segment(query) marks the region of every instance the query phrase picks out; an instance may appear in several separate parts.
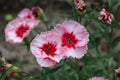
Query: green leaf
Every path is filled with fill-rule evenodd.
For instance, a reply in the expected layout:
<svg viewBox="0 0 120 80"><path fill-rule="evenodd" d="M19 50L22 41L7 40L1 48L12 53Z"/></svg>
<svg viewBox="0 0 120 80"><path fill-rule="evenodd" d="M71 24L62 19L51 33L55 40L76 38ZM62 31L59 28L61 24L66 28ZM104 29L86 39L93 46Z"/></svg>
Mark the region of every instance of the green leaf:
<svg viewBox="0 0 120 80"><path fill-rule="evenodd" d="M119 54L120 48L120 43L118 43L118 44L111 52L108 57L109 58L110 57L114 57L118 52Z"/></svg>
<svg viewBox="0 0 120 80"><path fill-rule="evenodd" d="M109 9L110 8L111 8L114 2L114 0L108 0Z"/></svg>
<svg viewBox="0 0 120 80"><path fill-rule="evenodd" d="M34 36L35 36L39 33L34 30L31 31Z"/></svg>
<svg viewBox="0 0 120 80"><path fill-rule="evenodd" d="M48 75L56 72L60 69L61 69L62 66L61 65L59 66L54 68L45 72L44 75ZM46 69L46 68L45 67L45 69Z"/></svg>
<svg viewBox="0 0 120 80"><path fill-rule="evenodd" d="M115 13L120 5L120 2L118 3L117 4L113 6L112 11L114 13Z"/></svg>
<svg viewBox="0 0 120 80"><path fill-rule="evenodd" d="M120 41L120 36L116 37L114 40L113 38L112 44L114 44Z"/></svg>

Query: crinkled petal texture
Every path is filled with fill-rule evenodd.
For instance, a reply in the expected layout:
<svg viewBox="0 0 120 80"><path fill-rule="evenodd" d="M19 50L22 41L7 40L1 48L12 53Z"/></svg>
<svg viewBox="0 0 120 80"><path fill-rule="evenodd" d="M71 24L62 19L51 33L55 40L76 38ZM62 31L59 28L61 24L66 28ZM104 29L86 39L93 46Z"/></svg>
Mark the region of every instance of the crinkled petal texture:
<svg viewBox="0 0 120 80"><path fill-rule="evenodd" d="M50 31L46 32L44 32L39 35L36 36L35 39L34 38L30 45L30 47L32 54L36 57L38 62L40 65L40 66L45 67L50 67L54 65L55 63L59 63L62 58L63 58L64 54L64 49L65 48L61 47L60 37L56 34Z"/></svg>
<svg viewBox="0 0 120 80"><path fill-rule="evenodd" d="M41 67L50 67L54 66L57 62L49 58L43 58L45 59L41 58L36 58L36 59L38 63Z"/></svg>
<svg viewBox="0 0 120 80"><path fill-rule="evenodd" d="M23 10L19 12L18 17L21 18L25 18L34 19L34 17L31 11L27 8L23 9Z"/></svg>
<svg viewBox="0 0 120 80"><path fill-rule="evenodd" d="M17 44L15 43L21 43L22 42L24 38L28 36L32 28L34 28L36 25L36 21L35 21L32 19L26 19L19 18L15 19L8 23L5 29L5 37L7 42L13 43Z"/></svg>
<svg viewBox="0 0 120 80"><path fill-rule="evenodd" d="M92 78L88 79L90 80L107 80L105 78L101 77L94 77Z"/></svg>
<svg viewBox="0 0 120 80"><path fill-rule="evenodd" d="M84 11L85 10L87 6L83 0L74 0L76 8L77 9L80 11Z"/></svg>
<svg viewBox="0 0 120 80"><path fill-rule="evenodd" d="M105 9L103 8L100 13L98 18L100 19L98 20L102 20L102 21L107 23L110 24L111 24L112 20L112 14L109 13L111 12L109 12Z"/></svg>
<svg viewBox="0 0 120 80"><path fill-rule="evenodd" d="M36 19L32 13L28 8L23 9L20 13L19 11L18 18L30 19L30 20L29 22L32 23L34 23L34 27L36 27L40 21L41 20ZM31 21L32 21L34 22L30 22Z"/></svg>
<svg viewBox="0 0 120 80"><path fill-rule="evenodd" d="M87 51L87 46L89 39L88 40L89 36L89 35L86 29L85 28L85 27L74 21L66 21L62 24L59 24L55 26L55 27L52 31L59 35L61 39L62 48L63 47L67 48L66 49L66 57L81 58L82 58Z"/></svg>

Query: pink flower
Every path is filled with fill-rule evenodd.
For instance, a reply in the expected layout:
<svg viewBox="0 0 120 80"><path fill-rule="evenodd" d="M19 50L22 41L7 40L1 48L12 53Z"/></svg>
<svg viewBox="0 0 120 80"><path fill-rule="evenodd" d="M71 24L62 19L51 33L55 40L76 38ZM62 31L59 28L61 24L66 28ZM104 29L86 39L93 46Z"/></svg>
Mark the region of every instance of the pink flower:
<svg viewBox="0 0 120 80"><path fill-rule="evenodd" d="M29 19L33 21L34 21L34 25L36 25L33 27L36 27L40 21L41 20L36 19L34 15L32 14L32 10L31 12L28 8L27 8L23 9L23 10L19 12L18 17L19 18Z"/></svg>
<svg viewBox="0 0 120 80"><path fill-rule="evenodd" d="M5 33L6 41L12 43L21 43L25 37L27 37L32 29L38 25L39 21L40 20L35 19L35 18L32 14L32 12L28 9L27 8L23 9L18 15L18 18L13 20L7 24L7 27L5 29Z"/></svg>
<svg viewBox="0 0 120 80"><path fill-rule="evenodd" d="M105 11L107 10L103 8L101 12L100 13L98 18L100 19L98 20L101 20L106 23L111 24L111 23L113 19L113 15L111 14L107 11Z"/></svg>
<svg viewBox="0 0 120 80"><path fill-rule="evenodd" d="M51 67L55 65L56 63L57 65L57 62L49 58L43 58L45 59L41 58L36 58L36 59L38 63L41 67Z"/></svg>
<svg viewBox="0 0 120 80"><path fill-rule="evenodd" d="M87 51L87 44L89 40L89 38L88 40L89 35L87 31L83 26L78 23L74 21L66 21L62 24L55 25L57 26L53 29L53 33L54 32L60 36L61 40L62 47L63 47L67 48L65 49L66 53L66 57L81 58L82 58Z"/></svg>
<svg viewBox="0 0 120 80"><path fill-rule="evenodd" d="M120 68L119 68L115 70L115 75L116 77L120 77Z"/></svg>
<svg viewBox="0 0 120 80"><path fill-rule="evenodd" d="M50 67L56 64L57 62L58 64L63 57L64 52L64 48L62 47L61 46L60 37L56 34L52 32L48 31L50 32L44 32L39 35L36 36L35 39L34 38L30 45L30 48L32 53L36 58L38 62L40 65L40 66L45 67Z"/></svg>
<svg viewBox="0 0 120 80"><path fill-rule="evenodd" d="M77 10L81 12L84 12L85 11L87 6L84 2L83 0L74 0L75 5Z"/></svg>
<svg viewBox="0 0 120 80"><path fill-rule="evenodd" d="M18 16L19 18L23 18L34 19L35 18L31 11L27 8L23 9L23 10L19 12Z"/></svg>
<svg viewBox="0 0 120 80"><path fill-rule="evenodd" d="M90 80L107 80L105 78L101 77L94 77L92 78L88 79Z"/></svg>
<svg viewBox="0 0 120 80"><path fill-rule="evenodd" d="M15 19L8 23L5 29L5 37L7 42L14 43L21 43L22 42L24 38L28 36L32 28L33 28L37 25L39 21L37 22L34 20L26 19L19 18Z"/></svg>

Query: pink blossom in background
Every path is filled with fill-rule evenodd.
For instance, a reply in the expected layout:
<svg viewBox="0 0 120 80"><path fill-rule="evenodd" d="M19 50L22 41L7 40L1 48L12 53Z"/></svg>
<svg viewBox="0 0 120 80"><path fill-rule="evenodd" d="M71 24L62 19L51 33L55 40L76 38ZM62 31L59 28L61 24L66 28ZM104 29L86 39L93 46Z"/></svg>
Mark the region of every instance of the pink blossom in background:
<svg viewBox="0 0 120 80"><path fill-rule="evenodd" d="M100 18L98 19L106 23L111 24L113 17L111 13L110 15L110 11L109 13L106 9L103 8L100 13L98 18Z"/></svg>
<svg viewBox="0 0 120 80"><path fill-rule="evenodd" d="M66 57L81 58L85 55L83 54L86 54L87 50L87 46L89 39L88 40L89 36L89 35L86 29L85 28L85 27L74 21L66 21L62 24L57 24L53 30L52 31L59 35L61 40L61 44L63 48L64 46L66 49L65 48L66 53Z"/></svg>
<svg viewBox="0 0 120 80"><path fill-rule="evenodd" d="M50 31L46 32L44 32L39 35L36 36L35 39L34 38L30 45L30 47L32 54L36 57L37 61L40 65L40 66L45 67L50 67L56 64L57 63L59 63L62 58L63 60L64 53L64 49L65 48L61 47L60 37L56 34ZM48 63L50 64L47 64Z"/></svg>
<svg viewBox="0 0 120 80"><path fill-rule="evenodd" d="M8 23L5 29L5 37L7 42L14 43L21 43L25 37L27 37L32 29L37 26L40 21L40 20L35 19L33 15L32 16L32 12L28 9L26 8L24 9L19 13L17 18L13 20Z"/></svg>
<svg viewBox="0 0 120 80"><path fill-rule="evenodd" d="M26 8L23 9L23 10L19 12L18 17L21 18L25 18L34 19L35 18L30 9Z"/></svg>
<svg viewBox="0 0 120 80"><path fill-rule="evenodd" d="M32 29L36 26L38 26L36 25L40 22L38 20L37 22L34 20L26 19L18 18L16 19L15 19L9 22L6 27L5 30L5 38L7 42L14 43L21 43L22 42L24 38L28 36L31 30Z"/></svg>
<svg viewBox="0 0 120 80"><path fill-rule="evenodd" d="M22 18L27 19L34 21L34 27L37 26L40 21L41 20L36 19L34 15L33 16L32 11L29 10L31 9L25 8L23 10L19 12L18 17L18 18Z"/></svg>
<svg viewBox="0 0 120 80"><path fill-rule="evenodd" d="M107 80L105 78L101 77L94 77L92 78L88 79L90 80Z"/></svg>
<svg viewBox="0 0 120 80"><path fill-rule="evenodd" d="M84 12L86 9L87 5L85 4L83 0L74 0L75 5L77 10L82 11L80 12Z"/></svg>

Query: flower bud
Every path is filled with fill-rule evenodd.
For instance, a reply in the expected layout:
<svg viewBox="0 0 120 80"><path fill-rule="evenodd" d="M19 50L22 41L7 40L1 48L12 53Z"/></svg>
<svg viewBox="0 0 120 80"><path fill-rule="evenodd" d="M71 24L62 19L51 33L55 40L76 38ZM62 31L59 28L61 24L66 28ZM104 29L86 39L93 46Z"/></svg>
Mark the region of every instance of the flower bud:
<svg viewBox="0 0 120 80"><path fill-rule="evenodd" d="M74 0L75 6L78 11L80 14L84 14L86 11L87 6L84 2L83 0Z"/></svg>
<svg viewBox="0 0 120 80"><path fill-rule="evenodd" d="M42 10L43 9L38 6L32 8L32 13L35 17L39 17L41 20L46 21L46 17L44 11Z"/></svg>
<svg viewBox="0 0 120 80"><path fill-rule="evenodd" d="M11 65L13 64L5 64L4 67L5 65L5 69L7 69L11 67L11 70L9 71L15 72L19 72L20 70L21 69L16 66Z"/></svg>
<svg viewBox="0 0 120 80"><path fill-rule="evenodd" d="M119 68L115 70L115 75L116 77L120 77L120 68Z"/></svg>
<svg viewBox="0 0 120 80"><path fill-rule="evenodd" d="M98 19L106 23L111 24L114 19L114 16L109 12L105 9L103 8L100 13Z"/></svg>

